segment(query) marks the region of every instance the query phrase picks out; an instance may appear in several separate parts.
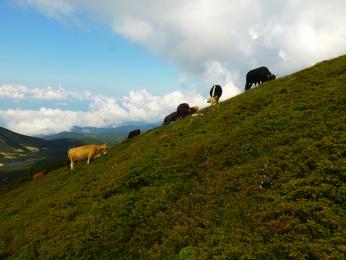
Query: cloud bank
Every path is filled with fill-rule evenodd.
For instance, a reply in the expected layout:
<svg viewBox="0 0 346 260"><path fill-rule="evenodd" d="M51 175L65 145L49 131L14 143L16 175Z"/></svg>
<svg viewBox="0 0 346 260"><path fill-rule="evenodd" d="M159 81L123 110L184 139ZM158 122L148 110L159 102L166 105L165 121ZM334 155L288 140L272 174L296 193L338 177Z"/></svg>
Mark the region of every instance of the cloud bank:
<svg viewBox="0 0 346 260"><path fill-rule="evenodd" d="M86 102L89 107L87 111L82 111L64 110L53 108L43 107L38 110L10 109L0 110L0 121L5 127L17 132L28 135L51 134L70 130L74 126L87 126L100 127L119 126L127 122L134 121L139 121L158 122L163 120L164 116L176 110L178 104L186 102L192 105L197 105L201 107L206 106L206 98L193 91L185 91L187 92L176 91L160 96L156 96L144 89L136 91L132 91L126 96L119 99L97 94L92 94L87 91L78 93L66 90L62 88L55 89L50 87L45 89L35 88L31 88L24 86L8 85L0 86L0 99L21 100L32 100L36 101L45 100L72 101L76 100Z"/></svg>
<svg viewBox="0 0 346 260"><path fill-rule="evenodd" d="M266 65L276 73L282 75L302 67L311 65L321 60L342 54L346 51L344 40L346 36L346 17L343 12L346 8L346 2L342 0L327 1L323 0L288 1L280 0L268 0L264 1L250 0L197 0L193 1L183 0L146 0L142 1L128 0L16 0L20 5L35 8L41 13L54 19L72 21L78 20L83 23L86 19L107 24L113 32L125 38L142 46L148 50L173 62L189 74L204 75L208 70L208 63L218 63L228 71L231 76L232 83L243 89L244 73L256 66Z"/></svg>
<svg viewBox="0 0 346 260"><path fill-rule="evenodd" d="M22 85L0 85L0 99L11 99L16 101L25 100L67 100L68 98L72 98L80 100L91 100L92 98L91 93L88 91L76 92L72 91L68 91L61 87L55 89L51 87L43 88L30 88L26 86Z"/></svg>

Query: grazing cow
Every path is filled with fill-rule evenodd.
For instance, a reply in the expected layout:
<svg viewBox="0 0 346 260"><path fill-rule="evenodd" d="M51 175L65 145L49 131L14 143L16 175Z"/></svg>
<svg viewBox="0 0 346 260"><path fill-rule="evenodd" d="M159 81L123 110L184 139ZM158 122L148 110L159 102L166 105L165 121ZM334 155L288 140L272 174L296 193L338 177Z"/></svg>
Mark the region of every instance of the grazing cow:
<svg viewBox="0 0 346 260"><path fill-rule="evenodd" d="M181 119L187 116L191 113L191 109L190 107L187 103L184 103L180 104L177 108L177 113L178 119Z"/></svg>
<svg viewBox="0 0 346 260"><path fill-rule="evenodd" d="M128 138L128 139L132 138L140 134L141 130L140 132L140 129L135 129L137 130L134 130L130 132L129 131Z"/></svg>
<svg viewBox="0 0 346 260"><path fill-rule="evenodd" d="M32 181L34 181L41 178L45 176L45 173L43 172L37 172L39 173L35 173L32 177Z"/></svg>
<svg viewBox="0 0 346 260"><path fill-rule="evenodd" d="M276 76L270 72L268 68L263 66L249 71L246 76L246 80L245 91L250 90L252 84L260 84L270 80L276 79Z"/></svg>
<svg viewBox="0 0 346 260"><path fill-rule="evenodd" d="M174 112L170 114L165 117L163 122L162 125L166 125L177 120L178 119L178 115L177 112Z"/></svg>
<svg viewBox="0 0 346 260"><path fill-rule="evenodd" d="M69 149L68 152L68 159L70 160L70 164L71 170L73 170L74 162L75 161L80 161L88 159L87 160L87 164L89 164L90 160L91 159L100 157L102 155L107 154L107 144L104 144L100 145L88 145Z"/></svg>
<svg viewBox="0 0 346 260"><path fill-rule="evenodd" d="M211 103L212 106L215 106L218 102L222 94L222 89L220 85L213 85L213 86L210 90L210 97L211 97L207 102L207 103Z"/></svg>
<svg viewBox="0 0 346 260"><path fill-rule="evenodd" d="M190 114L193 114L198 112L199 111L199 107L198 106L194 106L190 108Z"/></svg>

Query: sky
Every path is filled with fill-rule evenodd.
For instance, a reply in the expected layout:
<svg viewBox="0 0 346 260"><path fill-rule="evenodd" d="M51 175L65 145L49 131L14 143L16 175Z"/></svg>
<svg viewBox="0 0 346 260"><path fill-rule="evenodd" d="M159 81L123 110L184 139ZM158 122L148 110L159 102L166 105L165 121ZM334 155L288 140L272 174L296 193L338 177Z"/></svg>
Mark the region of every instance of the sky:
<svg viewBox="0 0 346 260"><path fill-rule="evenodd" d="M244 92L246 72L256 67L267 66L278 78L321 61L346 53L346 15L346 0L289 0L174 0L8 0L0 0L0 125L17 132L29 135L51 134L70 130L73 126L114 127L133 121L160 122L181 103L185 102L205 108L210 88L216 83L223 87L222 101Z"/></svg>

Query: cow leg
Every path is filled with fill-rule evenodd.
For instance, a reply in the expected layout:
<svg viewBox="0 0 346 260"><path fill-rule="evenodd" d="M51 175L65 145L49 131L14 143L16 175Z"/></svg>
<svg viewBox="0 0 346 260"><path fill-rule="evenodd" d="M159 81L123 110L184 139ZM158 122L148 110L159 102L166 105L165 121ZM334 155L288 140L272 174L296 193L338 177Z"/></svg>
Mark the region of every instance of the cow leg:
<svg viewBox="0 0 346 260"><path fill-rule="evenodd" d="M87 164L91 163L90 162L90 159L93 158L92 152L89 152L88 157Z"/></svg>
<svg viewBox="0 0 346 260"><path fill-rule="evenodd" d="M73 170L74 166L73 160L71 160L70 166L71 168L71 172Z"/></svg>

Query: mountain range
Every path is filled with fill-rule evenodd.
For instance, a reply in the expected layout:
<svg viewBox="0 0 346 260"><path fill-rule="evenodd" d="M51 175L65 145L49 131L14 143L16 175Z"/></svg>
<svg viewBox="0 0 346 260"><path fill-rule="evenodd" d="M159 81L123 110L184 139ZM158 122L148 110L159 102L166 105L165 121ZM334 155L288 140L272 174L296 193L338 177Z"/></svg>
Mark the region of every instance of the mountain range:
<svg viewBox="0 0 346 260"><path fill-rule="evenodd" d="M126 138L129 132L135 129L139 129L143 132L159 126L159 123L132 122L126 125L121 126L117 127L101 128L93 127L84 127L74 126L70 131L66 131L56 134L51 135L39 136L41 138L46 140L69 139L75 139L80 140L84 142L92 141L97 142L105 142L111 144L119 143Z"/></svg>
<svg viewBox="0 0 346 260"><path fill-rule="evenodd" d="M41 139L36 137L32 137L16 133L7 129L0 127L0 160L3 162L23 160L45 157L54 156L59 156L63 151L66 155L66 149L81 144L81 142L76 140L68 139L52 140L50 141Z"/></svg>

